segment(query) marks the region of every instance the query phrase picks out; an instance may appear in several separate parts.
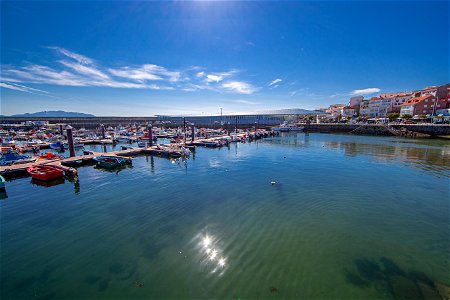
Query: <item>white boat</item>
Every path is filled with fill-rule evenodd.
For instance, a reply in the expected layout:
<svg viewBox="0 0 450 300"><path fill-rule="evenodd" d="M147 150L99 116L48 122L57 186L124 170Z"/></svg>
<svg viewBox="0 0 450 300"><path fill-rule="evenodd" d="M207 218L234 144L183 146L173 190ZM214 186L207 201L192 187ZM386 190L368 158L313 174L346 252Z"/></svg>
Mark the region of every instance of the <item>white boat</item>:
<svg viewBox="0 0 450 300"><path fill-rule="evenodd" d="M275 131L284 132L299 131L303 131L304 129L304 127L302 126L299 127L299 126L292 124L288 124L284 123L277 127L272 127L272 130Z"/></svg>

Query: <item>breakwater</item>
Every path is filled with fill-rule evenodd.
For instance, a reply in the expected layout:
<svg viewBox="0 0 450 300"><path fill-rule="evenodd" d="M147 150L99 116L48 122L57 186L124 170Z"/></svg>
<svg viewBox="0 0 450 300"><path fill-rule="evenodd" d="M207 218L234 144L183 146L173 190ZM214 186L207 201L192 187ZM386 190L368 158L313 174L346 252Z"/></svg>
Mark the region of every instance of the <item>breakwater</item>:
<svg viewBox="0 0 450 300"><path fill-rule="evenodd" d="M350 133L359 134L382 135L389 136L402 135L401 131L409 133L404 135L411 136L413 132L418 134L418 136L427 135L433 137L450 135L450 125L432 124L395 124L391 125L369 124L302 124L307 132L336 133Z"/></svg>

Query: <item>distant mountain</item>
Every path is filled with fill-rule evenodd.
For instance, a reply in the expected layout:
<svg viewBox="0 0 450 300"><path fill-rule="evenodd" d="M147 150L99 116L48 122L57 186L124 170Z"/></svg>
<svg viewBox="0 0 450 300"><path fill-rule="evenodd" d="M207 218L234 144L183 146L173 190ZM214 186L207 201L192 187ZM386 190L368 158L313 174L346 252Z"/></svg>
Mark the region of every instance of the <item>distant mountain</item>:
<svg viewBox="0 0 450 300"><path fill-rule="evenodd" d="M95 115L82 113L76 112L56 111L40 111L42 112L29 113L12 115L10 116L13 117L61 117L95 117Z"/></svg>

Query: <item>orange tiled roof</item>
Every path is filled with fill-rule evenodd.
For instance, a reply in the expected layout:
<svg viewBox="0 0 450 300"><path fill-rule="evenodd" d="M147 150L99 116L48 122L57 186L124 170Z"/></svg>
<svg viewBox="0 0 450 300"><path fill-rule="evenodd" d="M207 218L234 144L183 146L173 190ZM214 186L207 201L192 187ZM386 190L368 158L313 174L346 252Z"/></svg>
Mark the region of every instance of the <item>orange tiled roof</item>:
<svg viewBox="0 0 450 300"><path fill-rule="evenodd" d="M409 105L414 105L425 100L429 98L436 98L432 95L424 95L426 96L412 98L406 101L402 106Z"/></svg>

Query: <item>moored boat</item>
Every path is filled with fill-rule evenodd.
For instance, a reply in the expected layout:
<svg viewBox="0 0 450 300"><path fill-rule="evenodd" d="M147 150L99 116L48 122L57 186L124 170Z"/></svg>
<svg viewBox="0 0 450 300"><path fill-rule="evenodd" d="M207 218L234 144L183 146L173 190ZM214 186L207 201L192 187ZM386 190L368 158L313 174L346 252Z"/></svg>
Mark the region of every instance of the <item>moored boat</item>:
<svg viewBox="0 0 450 300"><path fill-rule="evenodd" d="M46 181L63 177L64 173L65 172L55 166L45 165L34 165L36 166L31 166L27 168L27 172L30 174L33 179Z"/></svg>
<svg viewBox="0 0 450 300"><path fill-rule="evenodd" d="M37 159L36 158L25 155L14 153L16 152L10 152L12 153L7 153L2 155L0 158L0 165L2 166L16 164L33 162Z"/></svg>
<svg viewBox="0 0 450 300"><path fill-rule="evenodd" d="M59 159L64 158L64 156L58 155L51 152L48 152L42 155L38 155L37 157L41 159L49 159L47 160L55 159Z"/></svg>
<svg viewBox="0 0 450 300"><path fill-rule="evenodd" d="M283 124L278 127L272 127L272 130L275 131L284 132L299 131L303 131L304 129L304 127L302 126L298 127L300 126L293 125Z"/></svg>
<svg viewBox="0 0 450 300"><path fill-rule="evenodd" d="M131 159L124 158L115 156L109 156L101 155L103 156L98 156L94 158L94 162L95 160L97 162L97 166L107 168L115 168L123 166L128 163L131 162Z"/></svg>
<svg viewBox="0 0 450 300"><path fill-rule="evenodd" d="M56 141L58 142L52 143L48 146L52 149L57 150L59 151L64 150L65 147L64 146L60 141Z"/></svg>

